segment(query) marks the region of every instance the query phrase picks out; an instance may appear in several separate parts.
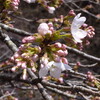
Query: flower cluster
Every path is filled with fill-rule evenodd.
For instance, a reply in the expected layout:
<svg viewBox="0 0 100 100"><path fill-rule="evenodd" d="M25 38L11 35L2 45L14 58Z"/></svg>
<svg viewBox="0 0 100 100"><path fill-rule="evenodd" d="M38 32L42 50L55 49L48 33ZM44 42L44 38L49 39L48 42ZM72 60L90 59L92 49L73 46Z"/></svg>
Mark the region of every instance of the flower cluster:
<svg viewBox="0 0 100 100"><path fill-rule="evenodd" d="M12 6L14 10L17 10L20 2L20 0L12 0L11 2L11 6Z"/></svg>
<svg viewBox="0 0 100 100"><path fill-rule="evenodd" d="M28 3L33 3L37 2L42 5L45 9L47 9L50 14L53 14L56 9L57 7L58 9L59 5L60 7L63 2L63 0L58 0L54 1L48 0L23 0ZM50 6L51 5L53 6Z"/></svg>
<svg viewBox="0 0 100 100"><path fill-rule="evenodd" d="M23 79L26 79L27 77L27 68L31 68L34 72L39 73L39 77L44 77L49 75L55 78L60 78L63 76L63 72L64 72L67 70L72 70L72 68L68 65L68 61L66 57L67 57L68 53L67 48L67 43L66 41L68 39L73 40L73 38L75 42L74 42L73 46L76 46L76 43L80 43L82 46L82 41L87 39L84 38L87 37L92 36L94 35L94 31L93 27L89 26L88 27L85 23L86 19L85 17L80 17L81 14L79 12L79 14L75 16L74 10L73 12L72 9L66 17L62 16L60 18L55 20L59 22L62 24L62 22L65 26L65 28L61 28L60 30L60 25L58 30L57 31L56 26L60 24L55 24L54 25L55 19L50 22L48 20L48 23L44 22L40 23L37 29L38 33L36 33L30 36L25 37L22 39L22 43L23 43L19 48L19 49L10 60L12 62L16 64L12 69L12 71L15 71L22 67L23 71ZM67 19L71 17L70 16L74 18L72 22L71 22ZM71 24L71 28L66 28L66 26L70 26ZM70 31L71 33L66 34L67 30L68 32ZM65 32L65 34L62 34L62 32ZM61 42L63 41L61 40L65 40L65 41ZM71 42L70 43L71 45Z"/></svg>
<svg viewBox="0 0 100 100"><path fill-rule="evenodd" d="M12 62L16 64L12 69L13 72L14 70L14 72L20 68L24 69L23 70L23 79L26 79L27 75L26 76L27 72L26 74L27 68L31 68L35 73L36 69L36 66L37 68L36 62L38 59L39 58L38 55L41 51L41 48L38 46L36 46L32 47L28 45L24 45L24 44L20 46L18 52L15 53L14 56L13 55L10 59L10 62Z"/></svg>

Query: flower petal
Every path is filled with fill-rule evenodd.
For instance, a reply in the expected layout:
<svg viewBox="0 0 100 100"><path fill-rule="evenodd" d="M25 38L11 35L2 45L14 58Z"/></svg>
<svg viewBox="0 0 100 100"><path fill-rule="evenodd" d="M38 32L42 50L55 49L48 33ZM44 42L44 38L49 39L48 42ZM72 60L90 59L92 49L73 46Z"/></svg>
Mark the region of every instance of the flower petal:
<svg viewBox="0 0 100 100"><path fill-rule="evenodd" d="M73 38L74 38L76 42L82 42L82 40L80 40L87 36L87 32L81 29L78 29L76 33L73 34Z"/></svg>
<svg viewBox="0 0 100 100"><path fill-rule="evenodd" d="M83 25L86 20L86 17L80 17L81 13L80 13L76 16L75 17L73 20L72 24L73 26L77 26L79 28Z"/></svg>
<svg viewBox="0 0 100 100"><path fill-rule="evenodd" d="M45 67L41 68L39 72L39 76L40 78L46 76L48 73L48 67Z"/></svg>
<svg viewBox="0 0 100 100"><path fill-rule="evenodd" d="M80 17L81 13L80 13L76 16L75 17L72 23L71 28L71 33L76 42L82 42L82 40L80 40L87 36L87 32L81 29L79 29L84 23L86 21L86 17Z"/></svg>
<svg viewBox="0 0 100 100"><path fill-rule="evenodd" d="M56 78L60 78L61 72L62 70L58 67L54 67L50 68L50 75Z"/></svg>
<svg viewBox="0 0 100 100"><path fill-rule="evenodd" d="M67 71L68 70L72 70L72 69L68 64L64 64L64 65Z"/></svg>
<svg viewBox="0 0 100 100"><path fill-rule="evenodd" d="M88 33L85 31L81 29L78 29L77 33L77 37L81 38L82 39L87 36Z"/></svg>
<svg viewBox="0 0 100 100"><path fill-rule="evenodd" d="M56 66L62 70L62 71L66 70L65 64L61 62L56 63L58 62L56 62L52 65Z"/></svg>

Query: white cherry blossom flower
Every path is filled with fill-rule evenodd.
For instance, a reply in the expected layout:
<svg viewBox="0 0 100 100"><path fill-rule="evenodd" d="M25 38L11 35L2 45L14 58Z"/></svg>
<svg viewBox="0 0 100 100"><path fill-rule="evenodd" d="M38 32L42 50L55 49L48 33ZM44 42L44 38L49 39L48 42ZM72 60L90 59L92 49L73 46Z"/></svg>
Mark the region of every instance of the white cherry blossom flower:
<svg viewBox="0 0 100 100"><path fill-rule="evenodd" d="M37 0L24 0L25 2L29 3L33 3Z"/></svg>
<svg viewBox="0 0 100 100"><path fill-rule="evenodd" d="M56 62L52 61L50 62L45 66L40 69L39 73L39 77L43 77L47 75L50 70L50 74L52 77L59 78L60 78L61 74L62 71L67 70L71 70L71 67L68 65L61 62Z"/></svg>
<svg viewBox="0 0 100 100"><path fill-rule="evenodd" d="M82 39L87 36L87 32L84 30L80 29L80 28L84 23L86 21L86 17L80 17L81 13L78 14L78 16L77 14L73 20L71 27L71 33L76 42L82 43L80 42L82 42L81 38Z"/></svg>

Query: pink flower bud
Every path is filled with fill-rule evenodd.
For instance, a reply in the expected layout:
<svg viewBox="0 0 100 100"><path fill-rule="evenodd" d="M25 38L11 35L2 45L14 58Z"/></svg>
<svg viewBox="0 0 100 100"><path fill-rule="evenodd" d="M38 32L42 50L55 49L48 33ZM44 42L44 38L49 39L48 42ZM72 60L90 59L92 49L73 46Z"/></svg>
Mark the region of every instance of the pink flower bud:
<svg viewBox="0 0 100 100"><path fill-rule="evenodd" d="M52 14L54 13L55 9L54 7L49 7L48 5L48 11L51 15Z"/></svg>
<svg viewBox="0 0 100 100"><path fill-rule="evenodd" d="M57 55L54 59L55 62L60 62L61 58Z"/></svg>
<svg viewBox="0 0 100 100"><path fill-rule="evenodd" d="M54 31L54 28L52 27L49 28L52 34L52 31Z"/></svg>
<svg viewBox="0 0 100 100"><path fill-rule="evenodd" d="M53 27L53 23L51 22L49 22L48 25L49 27Z"/></svg>
<svg viewBox="0 0 100 100"><path fill-rule="evenodd" d="M36 54L35 54L34 55L32 58L32 59L35 63L38 59L38 55Z"/></svg>
<svg viewBox="0 0 100 100"><path fill-rule="evenodd" d="M39 46L37 46L39 54L41 51L41 47Z"/></svg>
<svg viewBox="0 0 100 100"><path fill-rule="evenodd" d="M38 32L39 34L44 35L47 33L48 33L49 29L48 24L46 23L41 23L38 28Z"/></svg>
<svg viewBox="0 0 100 100"><path fill-rule="evenodd" d="M66 50L67 46L64 44L63 43L61 48L64 50Z"/></svg>
<svg viewBox="0 0 100 100"><path fill-rule="evenodd" d="M20 2L20 0L12 0L11 4L11 8L12 6L14 10L17 10L18 8L18 6Z"/></svg>
<svg viewBox="0 0 100 100"><path fill-rule="evenodd" d="M88 25L84 23L82 26L84 28L86 28Z"/></svg>
<svg viewBox="0 0 100 100"><path fill-rule="evenodd" d="M62 57L61 59L64 64L68 64L68 60L66 58Z"/></svg>
<svg viewBox="0 0 100 100"><path fill-rule="evenodd" d="M27 68L26 62L22 62L21 66L23 69Z"/></svg>
<svg viewBox="0 0 100 100"><path fill-rule="evenodd" d="M82 64L79 62L76 63L78 67L79 66Z"/></svg>
<svg viewBox="0 0 100 100"><path fill-rule="evenodd" d="M22 39L22 43L30 43L35 41L37 39L33 36L30 36L26 37Z"/></svg>
<svg viewBox="0 0 100 100"><path fill-rule="evenodd" d="M53 19L55 20L53 21L58 22L58 19L56 18Z"/></svg>
<svg viewBox="0 0 100 100"><path fill-rule="evenodd" d="M70 16L76 16L75 12L73 11L75 10L70 10L68 14Z"/></svg>
<svg viewBox="0 0 100 100"><path fill-rule="evenodd" d="M68 55L68 51L66 50L62 51L64 52L64 56Z"/></svg>
<svg viewBox="0 0 100 100"><path fill-rule="evenodd" d="M65 51L59 50L55 53L60 56L64 56L65 53L63 52Z"/></svg>
<svg viewBox="0 0 100 100"><path fill-rule="evenodd" d="M63 78L61 77L57 80L61 83L63 83Z"/></svg>
<svg viewBox="0 0 100 100"><path fill-rule="evenodd" d="M14 61L15 59L13 55L10 59L10 61Z"/></svg>
<svg viewBox="0 0 100 100"><path fill-rule="evenodd" d="M55 47L60 48L62 47L62 44L60 42L56 42L54 45Z"/></svg>
<svg viewBox="0 0 100 100"><path fill-rule="evenodd" d="M16 63L18 64L17 65L18 67L22 65L22 62L20 61Z"/></svg>
<svg viewBox="0 0 100 100"><path fill-rule="evenodd" d="M12 67L11 71L15 72L18 67L19 66L16 66Z"/></svg>
<svg viewBox="0 0 100 100"><path fill-rule="evenodd" d="M19 57L20 55L17 53L15 53L14 56L15 59Z"/></svg>
<svg viewBox="0 0 100 100"><path fill-rule="evenodd" d="M86 45L89 45L90 43L87 39L86 41Z"/></svg>
<svg viewBox="0 0 100 100"><path fill-rule="evenodd" d="M31 68L33 72L36 72L36 69L37 68L33 67Z"/></svg>

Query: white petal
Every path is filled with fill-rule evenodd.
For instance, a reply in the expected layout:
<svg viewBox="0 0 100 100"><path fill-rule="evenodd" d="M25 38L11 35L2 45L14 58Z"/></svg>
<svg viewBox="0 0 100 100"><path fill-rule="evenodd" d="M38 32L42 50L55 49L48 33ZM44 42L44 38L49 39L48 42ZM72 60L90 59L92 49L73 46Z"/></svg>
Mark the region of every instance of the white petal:
<svg viewBox="0 0 100 100"><path fill-rule="evenodd" d="M48 69L54 64L54 61L50 61L47 65Z"/></svg>
<svg viewBox="0 0 100 100"><path fill-rule="evenodd" d="M45 67L41 68L39 72L39 76L40 78L46 76L48 73L48 67Z"/></svg>
<svg viewBox="0 0 100 100"><path fill-rule="evenodd" d="M56 78L60 78L61 72L62 70L60 68L56 67L52 67L51 69L50 67L50 75Z"/></svg>
<svg viewBox="0 0 100 100"><path fill-rule="evenodd" d="M82 41L81 39L74 36L75 41L79 43L83 42Z"/></svg>
<svg viewBox="0 0 100 100"><path fill-rule="evenodd" d="M67 71L68 70L72 70L72 69L68 64L64 64L64 65Z"/></svg>
<svg viewBox="0 0 100 100"><path fill-rule="evenodd" d="M78 14L78 16L77 14L73 20L72 25L74 25L78 27L81 27L84 23L86 21L86 17L80 17L81 13Z"/></svg>
<svg viewBox="0 0 100 100"><path fill-rule="evenodd" d="M77 32L77 37L78 37L82 39L87 36L87 32L81 29L80 28Z"/></svg>
<svg viewBox="0 0 100 100"><path fill-rule="evenodd" d="M24 0L25 2L29 3L33 3L37 0Z"/></svg>
<svg viewBox="0 0 100 100"><path fill-rule="evenodd" d="M78 19L81 15L81 13L80 13L76 15L74 19Z"/></svg>
<svg viewBox="0 0 100 100"><path fill-rule="evenodd" d="M81 29L78 29L77 32L76 32L72 34L74 39L75 39L76 42L82 42L82 40L80 40L87 36L87 32Z"/></svg>
<svg viewBox="0 0 100 100"><path fill-rule="evenodd" d="M64 67L64 63L60 62L57 63L56 61L53 65L59 68L63 71L66 70L65 65Z"/></svg>

